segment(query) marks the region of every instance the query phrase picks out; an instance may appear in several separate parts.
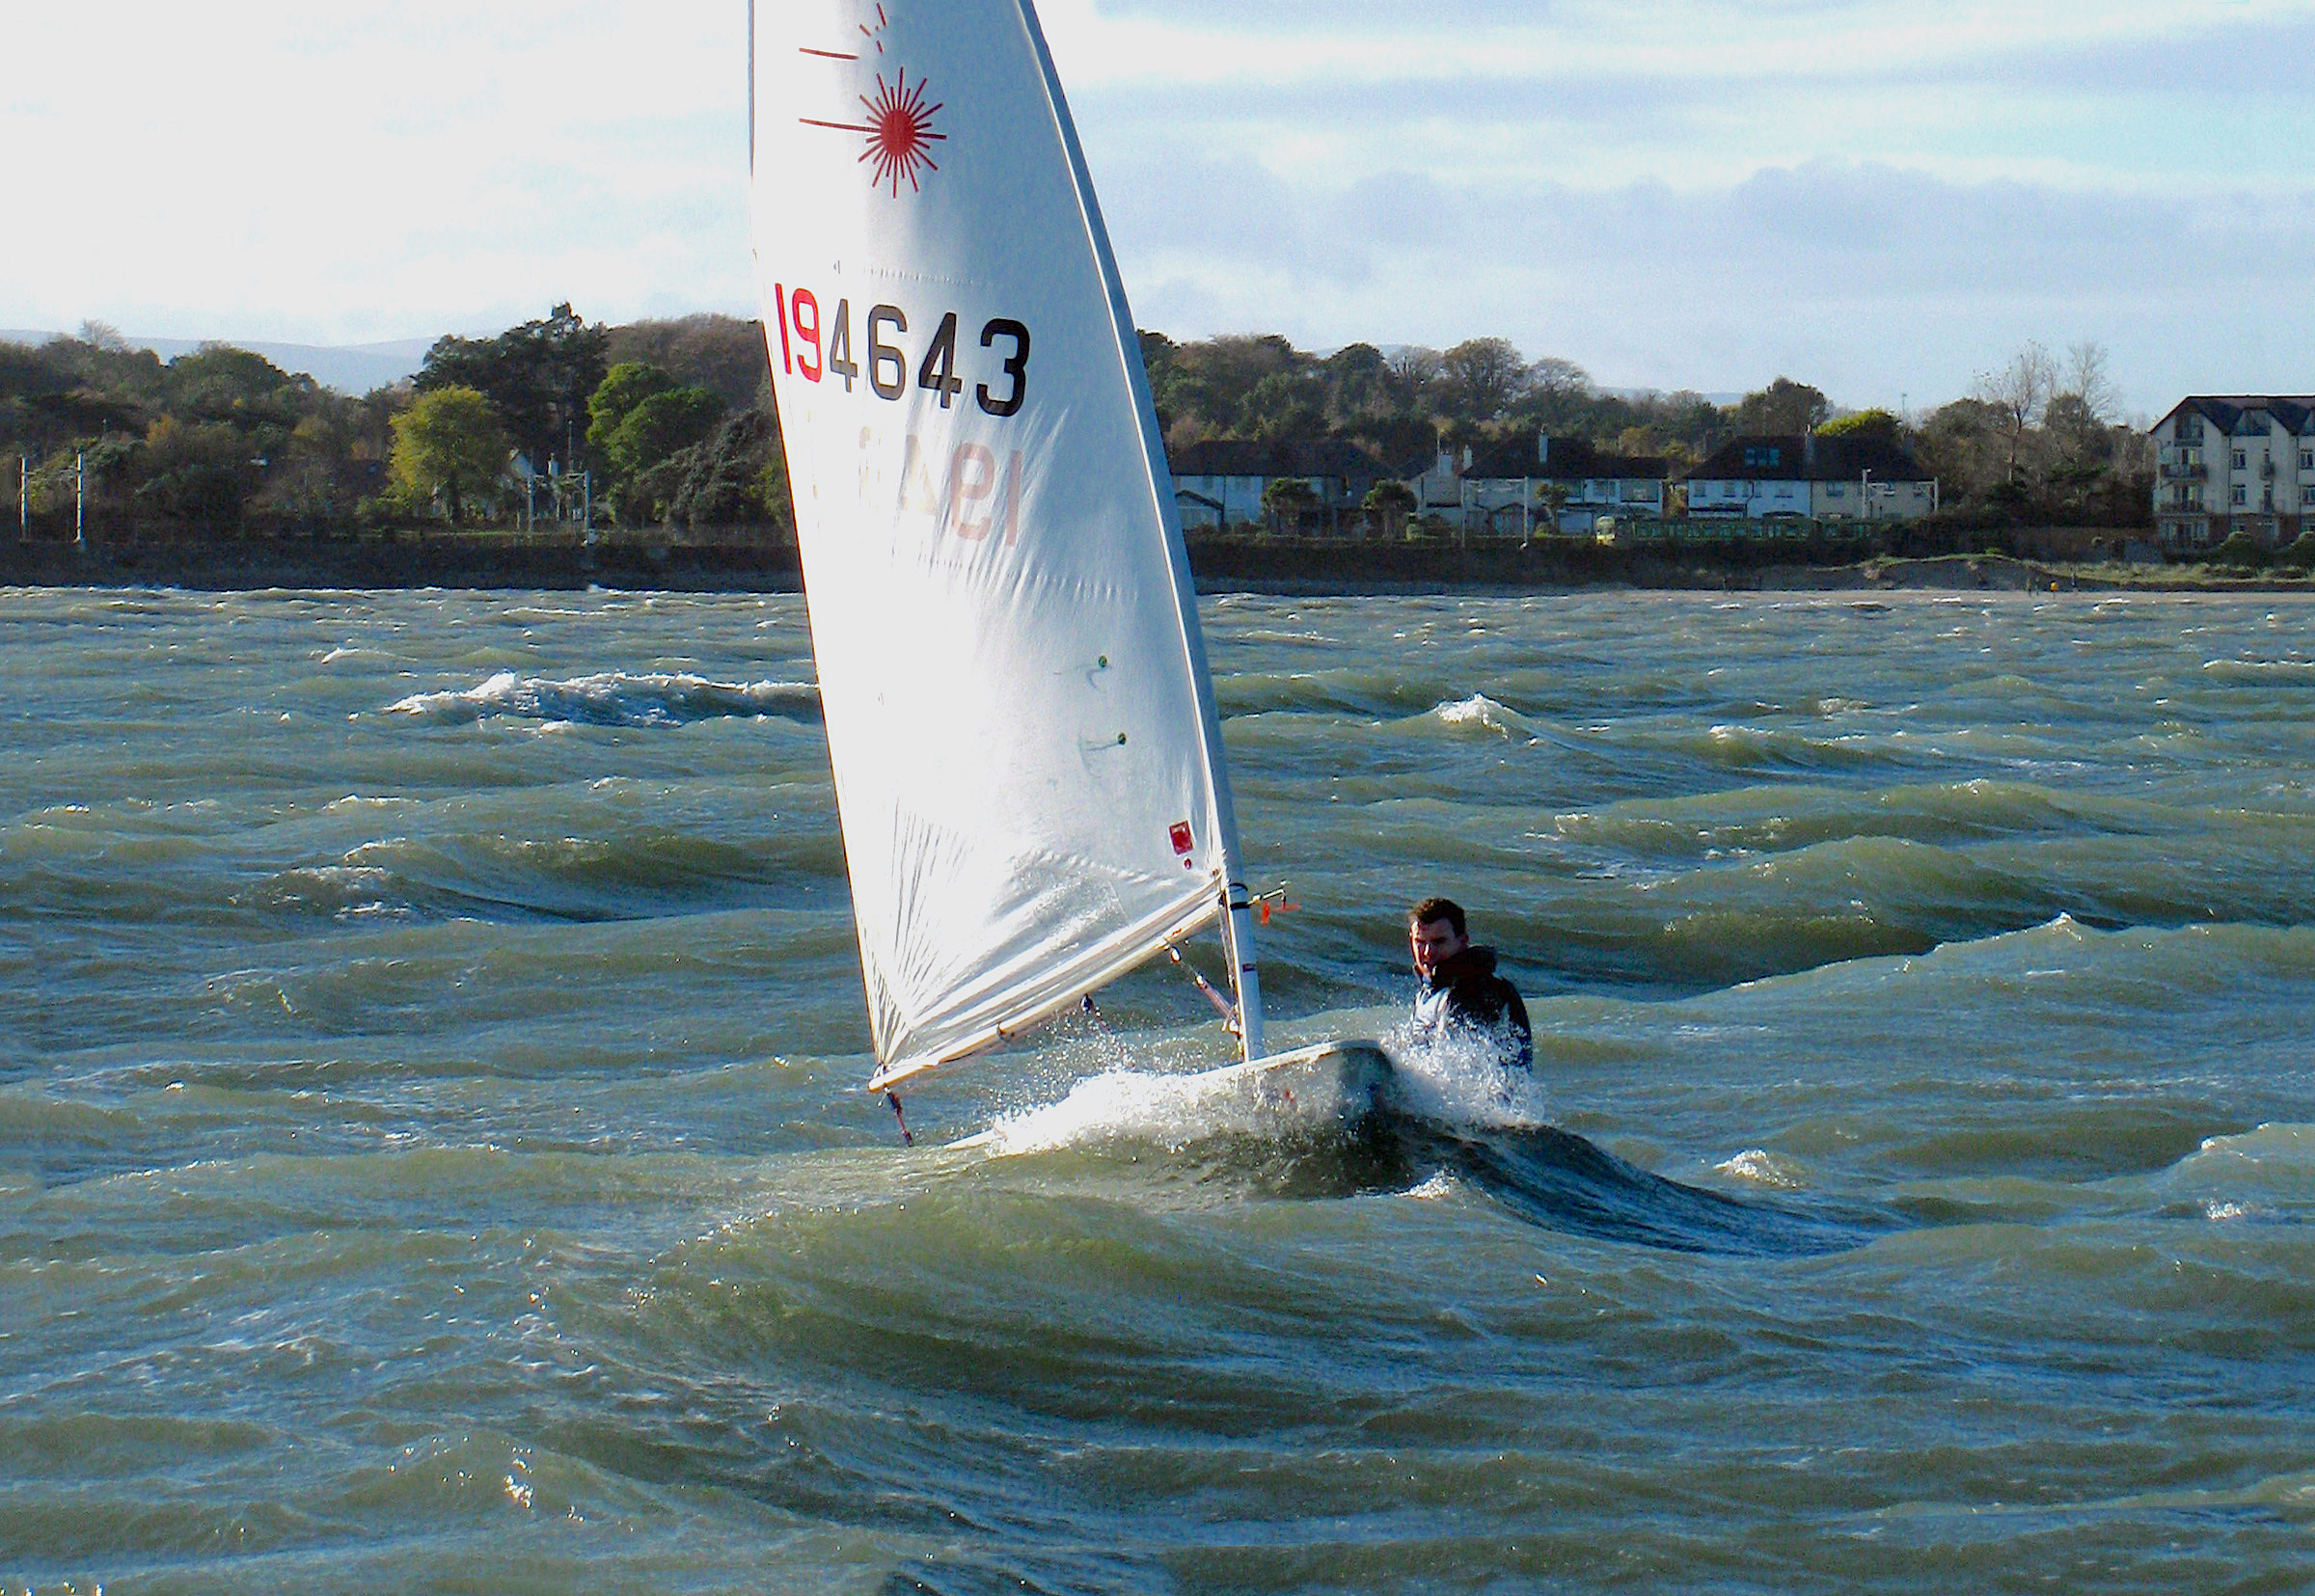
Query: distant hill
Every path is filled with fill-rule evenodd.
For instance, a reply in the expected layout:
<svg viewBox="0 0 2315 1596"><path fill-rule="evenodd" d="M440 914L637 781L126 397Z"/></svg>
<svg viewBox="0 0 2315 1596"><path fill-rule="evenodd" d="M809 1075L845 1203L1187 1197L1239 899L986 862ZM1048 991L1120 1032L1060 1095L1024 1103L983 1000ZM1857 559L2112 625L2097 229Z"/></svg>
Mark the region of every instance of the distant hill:
<svg viewBox="0 0 2315 1596"><path fill-rule="evenodd" d="M188 339L123 335L123 341L129 348L149 348L165 361L197 349L204 342L223 342L259 354L285 371L311 375L323 387L356 396L412 376L420 367L434 339L422 338L352 346L322 346L229 338ZM0 329L0 341L39 344L66 335L51 331Z"/></svg>

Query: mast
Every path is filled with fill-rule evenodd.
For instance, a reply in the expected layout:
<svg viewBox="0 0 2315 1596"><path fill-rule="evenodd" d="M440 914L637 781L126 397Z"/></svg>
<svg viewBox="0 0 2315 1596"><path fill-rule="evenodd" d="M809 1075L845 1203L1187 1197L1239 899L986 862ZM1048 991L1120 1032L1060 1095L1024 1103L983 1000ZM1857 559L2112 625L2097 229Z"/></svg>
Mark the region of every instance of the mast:
<svg viewBox="0 0 2315 1596"><path fill-rule="evenodd" d="M1067 155L1085 228L1110 303L1119 354L1138 417L1154 510L1164 530L1175 605L1198 712L1200 739L1210 779L1213 824L1222 866L1222 921L1232 985L1239 1007L1241 1057L1249 1063L1263 1055L1264 1018L1254 939L1254 918L1242 859L1210 666L1196 608L1196 592L1162 440L1132 317L1080 143L1034 6L1022 0L1019 12L1045 81L1058 134Z"/></svg>

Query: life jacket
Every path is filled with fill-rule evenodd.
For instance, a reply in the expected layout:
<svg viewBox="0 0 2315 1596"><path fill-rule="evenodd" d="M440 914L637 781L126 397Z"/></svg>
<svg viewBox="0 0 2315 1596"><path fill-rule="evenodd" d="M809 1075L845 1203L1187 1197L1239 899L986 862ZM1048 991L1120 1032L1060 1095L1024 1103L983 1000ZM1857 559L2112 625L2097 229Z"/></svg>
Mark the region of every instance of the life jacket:
<svg viewBox="0 0 2315 1596"><path fill-rule="evenodd" d="M1419 1047L1432 1046L1451 1033L1466 1032L1494 1041L1505 1066L1524 1069L1532 1067L1532 1032L1523 1002L1511 983L1496 975L1497 956L1490 948L1473 946L1464 949L1436 966L1430 979L1419 986L1410 1023L1411 1041Z"/></svg>

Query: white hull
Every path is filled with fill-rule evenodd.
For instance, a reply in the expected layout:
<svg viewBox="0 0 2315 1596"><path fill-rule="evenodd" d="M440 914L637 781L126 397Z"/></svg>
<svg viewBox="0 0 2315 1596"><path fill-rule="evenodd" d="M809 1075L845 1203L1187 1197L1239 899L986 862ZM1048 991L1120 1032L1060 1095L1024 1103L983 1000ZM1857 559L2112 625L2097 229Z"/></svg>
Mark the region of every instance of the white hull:
<svg viewBox="0 0 2315 1596"><path fill-rule="evenodd" d="M1394 1069L1382 1047L1370 1041L1351 1040L1325 1042L1198 1073L1163 1077L1170 1098L1214 1126L1274 1138L1340 1132L1371 1113L1389 1092ZM1006 1138L1000 1129L992 1129L949 1145L959 1149L1003 1148Z"/></svg>

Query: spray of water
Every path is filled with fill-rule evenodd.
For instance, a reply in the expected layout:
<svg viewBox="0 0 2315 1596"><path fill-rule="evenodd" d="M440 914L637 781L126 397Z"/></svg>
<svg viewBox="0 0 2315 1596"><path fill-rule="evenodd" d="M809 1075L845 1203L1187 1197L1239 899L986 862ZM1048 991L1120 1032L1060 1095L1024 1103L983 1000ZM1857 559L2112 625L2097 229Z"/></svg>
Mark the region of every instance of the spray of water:
<svg viewBox="0 0 2315 1596"><path fill-rule="evenodd" d="M1113 1144L1156 1145L1175 1151L1220 1136L1285 1142L1341 1133L1343 1123L1331 1100L1280 1098L1250 1085L1244 1076L1204 1069L1185 1073L1154 1069L1150 1049L1117 1036L1089 1016L1066 1021L1049 1057L1056 1065L1053 1075L1076 1077L1062 1098L1002 1113L978 1142L1000 1153L1015 1154ZM1505 1069L1497 1043L1483 1035L1455 1036L1428 1048L1414 1045L1403 1022L1378 1039L1393 1062L1393 1079L1380 1111L1456 1130L1521 1129L1546 1123L1547 1095L1528 1071Z"/></svg>

